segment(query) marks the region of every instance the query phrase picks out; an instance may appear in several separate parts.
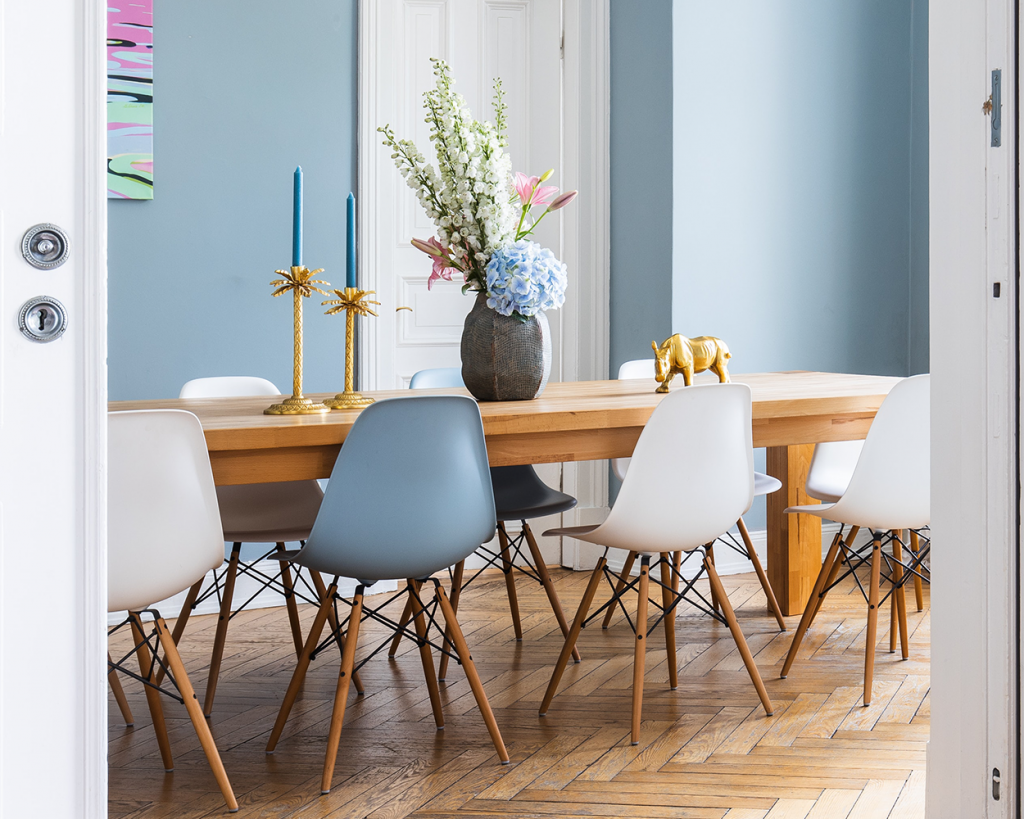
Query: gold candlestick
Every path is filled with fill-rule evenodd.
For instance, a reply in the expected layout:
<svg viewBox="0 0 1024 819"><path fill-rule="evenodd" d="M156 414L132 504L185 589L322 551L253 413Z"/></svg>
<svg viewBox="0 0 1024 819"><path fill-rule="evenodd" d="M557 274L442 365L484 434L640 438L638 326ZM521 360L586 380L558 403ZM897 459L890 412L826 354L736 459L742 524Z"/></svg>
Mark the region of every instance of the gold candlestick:
<svg viewBox="0 0 1024 819"><path fill-rule="evenodd" d="M274 404L264 410L264 414L279 415L321 414L329 411L328 407L321 403L302 396L302 299L310 297L313 291L326 295L328 293L314 285L321 284L330 287L329 282L311 278L323 272L323 269L310 270L304 266L292 266L289 271L281 270L274 271L283 278L271 282L271 286L278 288L271 294L276 297L290 291L293 293L294 339L293 384L293 395L281 403Z"/></svg>
<svg viewBox="0 0 1024 819"><path fill-rule="evenodd" d="M381 303L366 298L375 291L363 291L356 288L347 287L343 290L333 290L339 299L324 301L322 306L337 305L325 312L328 316L345 310L346 317L345 391L324 402L328 408L340 410L364 408L372 403L375 399L364 397L354 389L355 318L357 314L362 316L377 315L369 305L377 305Z"/></svg>

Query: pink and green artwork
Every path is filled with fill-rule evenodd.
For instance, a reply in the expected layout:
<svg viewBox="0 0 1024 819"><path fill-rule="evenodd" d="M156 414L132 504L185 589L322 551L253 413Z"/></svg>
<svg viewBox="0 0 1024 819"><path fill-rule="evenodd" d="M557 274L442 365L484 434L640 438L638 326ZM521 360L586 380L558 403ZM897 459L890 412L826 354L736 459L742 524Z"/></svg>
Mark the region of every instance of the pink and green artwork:
<svg viewBox="0 0 1024 819"><path fill-rule="evenodd" d="M108 10L107 62L108 90L107 103L108 125L108 198L153 199L153 0L112 0Z"/></svg>

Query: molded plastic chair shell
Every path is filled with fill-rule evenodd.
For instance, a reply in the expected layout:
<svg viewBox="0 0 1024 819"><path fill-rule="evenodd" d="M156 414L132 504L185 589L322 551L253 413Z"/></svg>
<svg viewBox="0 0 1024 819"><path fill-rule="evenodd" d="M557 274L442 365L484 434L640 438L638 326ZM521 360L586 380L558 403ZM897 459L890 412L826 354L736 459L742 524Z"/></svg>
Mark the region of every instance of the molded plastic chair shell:
<svg viewBox="0 0 1024 819"><path fill-rule="evenodd" d="M464 382L462 377L461 368L454 367L452 368L435 368L420 370L413 375L409 385L411 389L450 388L464 388Z"/></svg>
<svg viewBox="0 0 1024 819"><path fill-rule="evenodd" d="M786 511L812 514L842 523L878 530L919 529L930 524L930 376L926 374L907 378L896 384L882 403L874 419L845 493L835 503L792 507Z"/></svg>
<svg viewBox="0 0 1024 819"><path fill-rule="evenodd" d="M646 552L690 551L713 541L729 529L750 508L754 492L750 388L744 384L734 383L693 386L674 391L664 398L649 419L634 450L631 466L608 518L602 525L554 529L551 534L562 534L606 546Z"/></svg>
<svg viewBox="0 0 1024 819"><path fill-rule="evenodd" d="M286 482L217 487L217 491L225 540L232 542L250 543L302 541L308 538L324 494L316 481L290 481ZM281 395L279 389L267 379L249 376L224 376L194 379L186 383L181 389L179 397L190 399Z"/></svg>
<svg viewBox="0 0 1024 819"><path fill-rule="evenodd" d="M806 481L806 494L821 501L834 503L845 493L855 468L864 444L863 439L853 441L829 442L820 443L815 446Z"/></svg>
<svg viewBox="0 0 1024 819"><path fill-rule="evenodd" d="M480 410L472 398L460 396L418 396L378 401L363 410L351 428L334 467L321 509L308 542L295 561L312 569L359 579L364 584L387 579L421 578L460 562L496 534L495 506Z"/></svg>
<svg viewBox="0 0 1024 819"><path fill-rule="evenodd" d="M108 479L108 611L141 610L188 588L224 562L224 543L214 482L202 426L194 414L180 410L147 410L110 413L108 427L109 474Z"/></svg>

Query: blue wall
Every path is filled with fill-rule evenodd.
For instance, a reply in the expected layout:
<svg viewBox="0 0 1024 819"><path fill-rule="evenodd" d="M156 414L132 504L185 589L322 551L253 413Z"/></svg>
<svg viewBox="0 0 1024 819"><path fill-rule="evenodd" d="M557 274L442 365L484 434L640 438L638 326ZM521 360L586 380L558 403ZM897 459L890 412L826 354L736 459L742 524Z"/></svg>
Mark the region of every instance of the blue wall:
<svg viewBox="0 0 1024 819"><path fill-rule="evenodd" d="M109 387L111 399L175 397L184 380L207 375L246 374L265 376L290 393L292 315L291 296L272 299L269 285L276 269L290 264L292 170L301 163L305 172L305 259L312 266L325 267L324 279L343 286L345 249L345 197L355 186L356 102L356 0L294 0L288 3L260 3L258 13L245 4L176 0L157 5L155 24L155 197L153 201L109 201ZM324 318L317 298L305 302L306 392L335 390L342 381L343 320Z"/></svg>

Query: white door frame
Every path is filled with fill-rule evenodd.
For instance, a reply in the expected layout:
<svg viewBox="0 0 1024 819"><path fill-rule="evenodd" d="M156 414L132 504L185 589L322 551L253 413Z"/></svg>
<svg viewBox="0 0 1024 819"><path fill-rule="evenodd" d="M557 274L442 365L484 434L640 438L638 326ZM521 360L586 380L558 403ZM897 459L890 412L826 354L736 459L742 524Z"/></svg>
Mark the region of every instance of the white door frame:
<svg viewBox="0 0 1024 819"><path fill-rule="evenodd" d="M933 537L931 738L927 774L927 816L931 819L1017 816L1017 546L1016 441L1017 336L1016 177L1015 0L964 3L960 0L932 0L929 10L930 190L930 322ZM981 108L990 93L992 69L1002 69L1002 146L990 147L990 120ZM1000 799L993 798L993 769L1000 770ZM1001 285L998 299L992 286Z"/></svg>
<svg viewBox="0 0 1024 819"><path fill-rule="evenodd" d="M563 189L579 189L583 194L562 214L563 260L568 266L574 296L563 309L560 341L562 377L566 381L603 379L608 377L609 339L609 209L610 193L609 150L609 63L608 0L562 0L563 57ZM382 184L392 184L378 178L379 163L372 159L380 150L377 79L375 72L378 56L377 5L373 0L359 0L358 185L362 213L367 213ZM565 526L602 521L607 512L607 462L588 462L563 466L563 489L577 498L580 506L565 516ZM358 246L372 250L359 256L358 279L361 289L376 290L378 270L373 254L381 239L373 219L358 219ZM377 352L374 334L365 332L360 340L358 352L361 389L373 389ZM574 567L578 562L574 546L563 548L563 563Z"/></svg>

